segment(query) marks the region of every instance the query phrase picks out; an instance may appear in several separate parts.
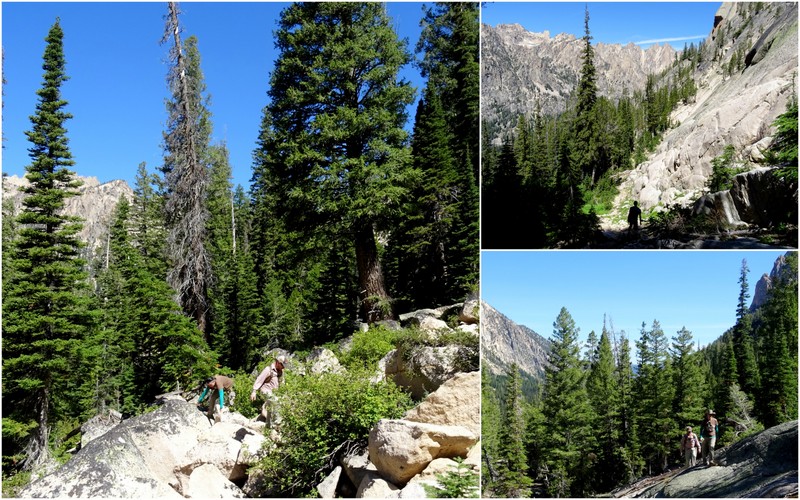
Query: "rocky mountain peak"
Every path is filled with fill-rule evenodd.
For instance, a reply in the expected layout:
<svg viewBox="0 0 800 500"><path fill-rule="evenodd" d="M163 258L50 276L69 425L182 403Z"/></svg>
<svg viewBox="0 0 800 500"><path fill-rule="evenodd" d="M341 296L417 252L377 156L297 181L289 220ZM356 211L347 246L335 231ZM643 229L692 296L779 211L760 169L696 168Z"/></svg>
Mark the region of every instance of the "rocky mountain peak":
<svg viewBox="0 0 800 500"><path fill-rule="evenodd" d="M768 274L764 273L756 284L753 298L749 310L753 312L765 304L769 296L770 291L776 282L789 279L797 279L797 276L792 275L790 266L787 265L786 259L786 255L782 255L776 260L770 273Z"/></svg>
<svg viewBox="0 0 800 500"><path fill-rule="evenodd" d="M574 93L579 77L582 64L583 40L573 34L560 33L554 36L548 31L538 33L526 31L520 24L501 24L495 27L483 24L482 29L482 119L496 126L497 135L490 139L499 144L502 135L516 124L516 117L521 114L531 117L538 101L544 114L556 114L564 111L569 97ZM645 50L631 43L624 45L599 43L593 46L600 94L616 100L625 93L644 88L648 74L661 72L668 68L675 59L676 51L669 45L654 45Z"/></svg>
<svg viewBox="0 0 800 500"><path fill-rule="evenodd" d="M65 214L83 219L83 228L79 234L79 238L87 244L89 251L93 252L104 244L114 211L120 199L125 196L130 200L133 196L133 191L125 180L113 180L102 184L96 177L86 177L76 176L83 184L77 189L79 195L66 199L64 210ZM27 178L15 176L3 176L3 200L11 200L13 214L19 213L25 194L20 190L29 184Z"/></svg>

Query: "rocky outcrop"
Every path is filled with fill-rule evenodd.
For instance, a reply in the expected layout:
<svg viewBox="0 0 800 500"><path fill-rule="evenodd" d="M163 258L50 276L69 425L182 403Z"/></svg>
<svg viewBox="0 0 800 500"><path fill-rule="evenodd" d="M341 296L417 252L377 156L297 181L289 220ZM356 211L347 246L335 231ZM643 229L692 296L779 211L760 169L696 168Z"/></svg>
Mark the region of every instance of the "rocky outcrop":
<svg viewBox="0 0 800 500"><path fill-rule="evenodd" d="M718 11L719 23L704 43L703 63L695 74L698 90L695 101L677 108L670 119L678 125L667 131L653 155L630 172L624 174L615 206L619 208L628 206L632 200L638 200L643 210L658 209L674 204L689 206L701 195L712 172L712 160L722 154L726 145L731 145L747 161L757 161L771 141L772 125L777 116L785 112L788 100L795 90L794 80L798 65L797 3L775 3L755 14L734 4L723 4ZM754 46L765 35L772 41L763 43L756 50L759 54L744 70L728 75L724 67L734 54Z"/></svg>
<svg viewBox="0 0 800 500"><path fill-rule="evenodd" d="M456 471L457 463L452 459L458 457L478 475L480 470L480 372L475 371L454 376L399 420L381 420L371 430L366 451L342 457L340 465L343 473L333 471L318 488L322 497L322 490L328 496L367 498L428 498L424 485L439 487L436 475ZM337 485L335 491L330 488L335 476Z"/></svg>
<svg viewBox="0 0 800 500"><path fill-rule="evenodd" d="M379 363L379 373L375 376L376 381L386 378L409 391L414 398L418 400L433 392L458 373L477 369L479 354L476 347L478 343L478 327L474 312L474 303L467 302L435 309L424 309L401 315L400 319L402 326L418 328L426 339L423 344L411 347L402 347L388 353ZM475 346L440 342L441 336L453 333L453 329L442 318L457 318L459 325L455 328L475 338Z"/></svg>
<svg viewBox="0 0 800 500"><path fill-rule="evenodd" d="M769 275L764 273L756 284L752 301L749 310L754 312L767 302L771 290L775 283L781 280L792 279L797 279L796 273L793 273L791 267L786 263L786 254L777 258Z"/></svg>
<svg viewBox="0 0 800 500"><path fill-rule="evenodd" d="M125 181L117 180L101 184L95 177L77 177L83 184L77 190L79 195L69 198L65 202L64 214L83 218L83 227L78 235L81 240L86 243L90 252L96 252L105 245L106 236L112 219L113 213L119 200L125 195L130 202L134 193ZM14 213L19 213L25 195L19 190L29 184L27 177L5 176L3 180L3 198L12 200L14 208Z"/></svg>
<svg viewBox="0 0 800 500"><path fill-rule="evenodd" d="M244 495L235 483L243 478L246 469L258 452L264 440L259 428L249 428L247 419L237 414L226 414L221 422L213 425L194 404L184 401L170 400L155 411L122 422L90 442L71 459L53 473L35 481L22 491L21 496L45 498L64 497L145 498L181 498L202 492L201 496L225 492L225 497L240 497ZM210 471L217 477L213 487L209 486Z"/></svg>
<svg viewBox="0 0 800 500"><path fill-rule="evenodd" d="M796 213L798 201L797 194L797 186L775 174L775 170L770 168L758 168L754 170L736 175L733 179L733 186L728 190L702 196L693 205L693 214L713 215L719 218L721 223L731 226L753 225L761 227L768 227L776 220L784 220L787 214Z"/></svg>
<svg viewBox="0 0 800 500"><path fill-rule="evenodd" d="M516 364L520 370L537 379L543 379L546 366L548 366L549 341L525 326L519 325L483 301L481 307L482 332L481 336L482 364L493 374L505 374L507 370L512 364Z"/></svg>
<svg viewBox="0 0 800 500"><path fill-rule="evenodd" d="M701 465L655 478L651 478L616 491L612 495L616 497L681 497L774 498L797 497L798 491L798 421L791 421L771 428L718 451L715 458L719 465L708 467Z"/></svg>
<svg viewBox="0 0 800 500"><path fill-rule="evenodd" d="M436 391L426 397L423 401L404 416L405 420L420 422L435 422L442 425L462 426L468 429L476 435L480 435L481 431L480 410L481 399L480 388L480 372L460 373L448 380Z"/></svg>

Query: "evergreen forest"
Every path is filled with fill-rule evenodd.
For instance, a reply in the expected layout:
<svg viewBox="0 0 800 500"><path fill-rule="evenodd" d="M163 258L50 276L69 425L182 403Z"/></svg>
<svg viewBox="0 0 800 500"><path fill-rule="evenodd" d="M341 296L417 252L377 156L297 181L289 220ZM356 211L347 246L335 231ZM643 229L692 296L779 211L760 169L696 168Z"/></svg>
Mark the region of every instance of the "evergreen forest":
<svg viewBox="0 0 800 500"><path fill-rule="evenodd" d="M64 214L65 201L78 193L80 165L71 158L67 122L82 110L70 107L62 91L70 49L58 18L48 32L42 66L43 78L27 135L30 145L23 205L17 214L4 203L2 243L3 417L3 478L6 485L53 461L66 461L82 421L112 408L127 417L151 410L157 394L194 388L206 377L222 372L247 378L272 348L301 353L348 338L362 324L396 319L399 313L457 303L478 291L478 154L479 148L478 5L474 3L437 3L420 7L420 40L400 40L382 3L294 3L284 9L274 27L274 43L280 50L266 92L260 129L252 131L254 143L251 186L234 186L226 143L210 141L214 124L201 58L202 39L184 35L178 4L165 5L163 46L168 66L162 165L139 164L132 198L118 202L103 250L92 254L77 237L83 220ZM403 410L407 397L390 388L385 404L365 409L347 408L359 421L347 433L363 434L376 420ZM426 82L420 90L398 76L401 67L414 64ZM371 392L360 378L338 381L355 400ZM329 443L310 441L298 464ZM372 352L368 345L386 343L386 335L378 339L361 336L362 352ZM297 482L283 493L308 493L305 483ZM405 110L419 96L414 117ZM303 393L330 390L307 385Z"/></svg>
<svg viewBox="0 0 800 500"><path fill-rule="evenodd" d="M603 325L599 336L591 330L585 343L579 340L579 330L567 308L562 308L554 322L545 377L538 385L525 391L519 366L511 366L505 376L493 380L484 372L483 397L483 472L482 491L484 497L589 497L605 495L644 476L657 475L684 464L678 447L685 426L699 429L706 408L715 410L720 425L716 449L727 446L755 433L798 417L798 323L797 252L786 253L786 265L775 281L765 303L751 312L749 302L747 260L741 263L735 325L710 344L700 349L686 326L675 332L665 332L658 320L643 324L636 340Z"/></svg>
<svg viewBox="0 0 800 500"><path fill-rule="evenodd" d="M721 52L722 37L710 48L704 42L688 44L677 54L671 67L658 74L648 74L644 89L623 88L621 98L612 99L599 94L597 69L589 24L589 6L585 11L583 45L580 75L573 93L567 100L565 111L556 115L544 115L538 102L532 115L503 116L502 121L516 121L514 129L500 135L497 123L483 121L482 126L482 249L591 248L601 246L599 216L612 213L622 174L643 162L655 151L666 131L675 126L670 114L680 105L694 103L698 90L695 76L701 65L719 65L728 76L744 68L744 57L738 52L724 58ZM679 218L684 230L718 231L716 221L691 220L690 211L668 206L664 211L644 214L644 220L650 219L653 229L663 237L675 237L671 232ZM779 166L782 178L787 178L796 191L797 161L795 133L789 141L779 139L765 152L764 165ZM710 192L728 188L732 177L743 170L730 144L726 153L713 160L714 173L706 189ZM797 129L797 97L793 94L786 112L773 123L779 137ZM776 217L775 224L795 224L796 210ZM491 141L499 134L502 138L501 145Z"/></svg>

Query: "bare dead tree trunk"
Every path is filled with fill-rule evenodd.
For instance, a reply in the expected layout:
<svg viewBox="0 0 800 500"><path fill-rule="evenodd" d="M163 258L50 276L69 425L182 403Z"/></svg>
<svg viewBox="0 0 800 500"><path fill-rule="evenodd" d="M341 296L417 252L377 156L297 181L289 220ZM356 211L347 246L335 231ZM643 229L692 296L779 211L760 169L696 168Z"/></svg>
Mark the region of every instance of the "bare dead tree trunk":
<svg viewBox="0 0 800 500"><path fill-rule="evenodd" d="M388 294L385 289L384 279L376 245L374 230L370 223L362 223L356 228L355 237L355 245L362 317L369 323L387 319L393 319L394 316Z"/></svg>
<svg viewBox="0 0 800 500"><path fill-rule="evenodd" d="M210 257L205 247L208 212L205 205L209 173L198 152L199 141L197 121L200 111L200 96L194 96L181 41L177 5L170 1L166 29L162 43L172 37L171 59L175 62L168 77L174 100L174 107L170 109L169 126L173 127L164 135L170 166L166 173L166 182L169 192L165 208L169 232L167 241L172 267L168 274L168 280L177 293L179 302L186 313L194 319L208 343L207 319L208 305L207 294L210 278Z"/></svg>

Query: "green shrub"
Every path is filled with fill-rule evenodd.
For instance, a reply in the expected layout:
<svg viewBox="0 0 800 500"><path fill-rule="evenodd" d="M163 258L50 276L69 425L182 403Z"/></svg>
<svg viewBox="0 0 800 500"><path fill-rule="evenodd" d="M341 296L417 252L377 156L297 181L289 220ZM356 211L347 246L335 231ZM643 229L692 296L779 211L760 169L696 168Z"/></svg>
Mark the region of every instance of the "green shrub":
<svg viewBox="0 0 800 500"><path fill-rule="evenodd" d="M458 457L454 459L457 463L456 469L442 474L436 474L437 481L441 487L439 487L423 484L426 494L431 498L478 498L479 476L476 472L472 470L472 466L463 463L463 458Z"/></svg>
<svg viewBox="0 0 800 500"><path fill-rule="evenodd" d="M260 492L262 496L296 497L309 493L332 467L336 448L346 442L365 444L370 429L382 418L400 418L412 405L410 397L391 382L370 383L371 371L354 369L342 374L309 375L289 378L278 394L278 411L282 419L280 430L281 440L278 446L270 448L265 456L255 467L263 472L265 479L264 484L270 485L271 492Z"/></svg>
<svg viewBox="0 0 800 500"><path fill-rule="evenodd" d="M249 397L255 380L250 374L242 371L238 371L233 374L233 390L235 394L231 408L232 411L240 413L246 417L251 419L257 416L260 412L263 402L263 398L259 397L255 402L250 401ZM285 377L287 372L283 372Z"/></svg>
<svg viewBox="0 0 800 500"><path fill-rule="evenodd" d="M708 182L708 187L711 193L730 189L732 186L732 180L734 176L747 170L746 168L738 167L735 166L735 151L734 146L729 144L725 148L722 154L716 157L712 161L712 175Z"/></svg>
<svg viewBox="0 0 800 500"><path fill-rule="evenodd" d="M27 486L31 481L31 473L28 471L24 471L8 476L3 473L2 482L2 496L5 498L11 498L18 497L21 490Z"/></svg>
<svg viewBox="0 0 800 500"><path fill-rule="evenodd" d="M379 360L383 358L386 354L395 348L395 344L401 333L395 330L391 330L383 326L371 327L367 332L357 332L353 335L352 344L350 350L339 357L340 361L348 370L356 368L374 368Z"/></svg>

